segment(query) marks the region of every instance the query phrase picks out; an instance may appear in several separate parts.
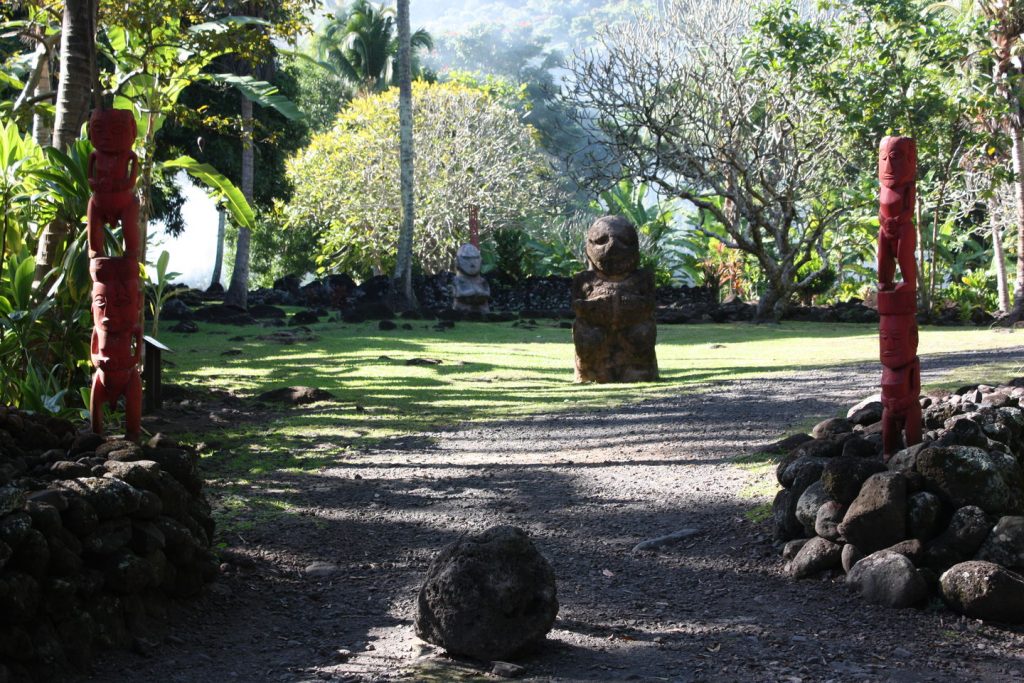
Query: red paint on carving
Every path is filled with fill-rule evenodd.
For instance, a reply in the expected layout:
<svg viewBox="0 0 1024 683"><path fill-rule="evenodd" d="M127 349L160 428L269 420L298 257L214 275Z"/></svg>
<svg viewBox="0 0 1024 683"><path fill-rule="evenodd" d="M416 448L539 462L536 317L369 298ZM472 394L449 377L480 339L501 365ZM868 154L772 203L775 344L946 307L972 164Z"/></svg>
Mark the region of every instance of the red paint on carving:
<svg viewBox="0 0 1024 683"><path fill-rule="evenodd" d="M917 355L918 333L916 318L916 295L917 271L915 259L916 233L913 221L916 197L916 144L913 139L902 137L884 137L879 146L879 224L877 270L879 284L878 303L880 318L880 360L883 366L881 389L883 408L883 456L886 461L904 445L913 445L921 442L920 363ZM897 283L894 278L897 264L903 279Z"/></svg>

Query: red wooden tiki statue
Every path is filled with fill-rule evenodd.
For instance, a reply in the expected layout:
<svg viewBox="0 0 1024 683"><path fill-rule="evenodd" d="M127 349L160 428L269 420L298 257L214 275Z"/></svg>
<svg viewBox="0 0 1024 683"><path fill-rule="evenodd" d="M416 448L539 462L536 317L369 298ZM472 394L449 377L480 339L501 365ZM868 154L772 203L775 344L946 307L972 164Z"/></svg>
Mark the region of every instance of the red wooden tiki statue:
<svg viewBox="0 0 1024 683"><path fill-rule="evenodd" d="M141 303L141 287L139 270L140 238L138 223L139 205L134 189L140 163L131 149L136 136L136 126L132 111L99 108L90 115L88 131L95 150L89 157L88 178L93 193L88 204L87 217L94 328L91 344L91 358L95 371L92 385L90 405L91 426L94 432L102 434L103 406L125 397L126 429L128 439L139 440L142 397L140 366L143 343L140 321ZM118 225L122 227L124 256L107 258L104 251L104 227Z"/></svg>
<svg viewBox="0 0 1024 683"><path fill-rule="evenodd" d="M139 440L142 397L142 387L139 366L143 349L142 331L139 320L141 299L138 261L130 257L92 259L90 269L93 280L92 297L92 308L94 327L91 344L91 360L96 371L93 378L90 405L91 427L95 433L102 434L103 405L115 403L121 396L125 397L126 424L127 437L135 442Z"/></svg>
<svg viewBox="0 0 1024 683"><path fill-rule="evenodd" d="M124 242L124 255L136 259L140 256L139 232L138 228L139 202L134 190L140 162L132 149L137 130L133 114L128 110L98 109L91 114L88 125L89 137L95 149L88 161L89 183L93 193L88 205L87 214L89 249L90 258L104 256L104 226L121 224Z"/></svg>
<svg viewBox="0 0 1024 683"><path fill-rule="evenodd" d="M880 209L879 214L880 227L877 245L877 256L879 289L883 291L894 289L895 268L898 262L904 285L916 290L917 272L915 257L916 235L913 221L916 197L916 144L913 138L888 136L882 139L879 150Z"/></svg>
<svg viewBox="0 0 1024 683"><path fill-rule="evenodd" d="M880 207L877 258L878 290L878 306L880 317L880 359L883 366L881 392L883 407L883 455L886 461L902 447L901 432L907 446L921 442L920 363L917 355L918 337L916 318L916 295L917 271L915 258L916 236L914 221L916 186L916 145L914 139L903 137L884 137L880 144L879 153ZM894 275L898 264L903 282L897 282Z"/></svg>

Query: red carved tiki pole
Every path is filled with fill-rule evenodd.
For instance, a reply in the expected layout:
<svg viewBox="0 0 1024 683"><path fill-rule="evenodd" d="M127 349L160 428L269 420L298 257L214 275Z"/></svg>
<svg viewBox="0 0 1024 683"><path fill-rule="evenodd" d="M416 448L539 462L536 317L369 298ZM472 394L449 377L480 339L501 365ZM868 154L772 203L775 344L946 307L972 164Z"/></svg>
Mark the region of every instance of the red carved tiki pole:
<svg viewBox="0 0 1024 683"><path fill-rule="evenodd" d="M901 448L901 431L905 436L905 444L909 446L921 442L920 363L917 355L918 335L916 319L916 295L917 271L915 258L916 234L913 220L916 197L916 147L914 139L903 137L884 137L880 144L879 153L880 206L879 215L880 227L877 246L878 308L880 316L880 359L883 366L881 390L883 409L883 455L886 461ZM894 278L897 264L903 281L896 283Z"/></svg>
<svg viewBox="0 0 1024 683"><path fill-rule="evenodd" d="M478 215L479 207L475 204L469 206L469 217L470 243L479 249L479 220Z"/></svg>
<svg viewBox="0 0 1024 683"><path fill-rule="evenodd" d="M88 131L94 150L88 161L89 183L93 193L88 205L87 216L90 259L104 255L104 228L108 225L115 227L120 221L124 242L124 256L138 259L140 252L138 223L139 201L135 193L135 185L140 163L132 149L137 132L134 116L129 110L94 110L89 120Z"/></svg>
<svg viewBox="0 0 1024 683"><path fill-rule="evenodd" d="M90 116L88 132L95 149L88 160L89 183L93 193L88 205L87 220L94 328L91 345L91 360L95 369L90 400L91 428L98 434L102 433L103 405L125 398L126 430L128 439L139 441L141 430L142 387L139 368L143 349L142 329L139 322L142 302L139 267L140 237L138 226L139 202L134 190L139 164L132 148L136 135L136 124L130 111L98 109ZM119 224L123 235L123 257L105 257L105 227Z"/></svg>

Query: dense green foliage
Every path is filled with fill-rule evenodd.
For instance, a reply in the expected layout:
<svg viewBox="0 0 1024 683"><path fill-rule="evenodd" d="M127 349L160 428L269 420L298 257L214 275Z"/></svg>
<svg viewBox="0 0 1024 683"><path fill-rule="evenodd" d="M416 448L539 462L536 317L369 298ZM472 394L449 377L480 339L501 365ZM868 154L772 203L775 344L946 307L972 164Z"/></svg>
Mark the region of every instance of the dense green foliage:
<svg viewBox="0 0 1024 683"><path fill-rule="evenodd" d="M468 217L471 204L479 207L482 235L541 213L553 198L545 194L551 179L544 159L540 156L531 128L519 122L514 111L500 105L478 90L458 85L414 83L414 120L417 216L414 250L419 266L430 273L450 266L458 245L468 240ZM288 231L314 231L321 246L322 268L351 272L361 276L388 272L393 264L399 222L397 93L394 89L381 94L357 98L339 117L331 130L314 136L310 145L288 163L288 176L296 191L285 209Z"/></svg>

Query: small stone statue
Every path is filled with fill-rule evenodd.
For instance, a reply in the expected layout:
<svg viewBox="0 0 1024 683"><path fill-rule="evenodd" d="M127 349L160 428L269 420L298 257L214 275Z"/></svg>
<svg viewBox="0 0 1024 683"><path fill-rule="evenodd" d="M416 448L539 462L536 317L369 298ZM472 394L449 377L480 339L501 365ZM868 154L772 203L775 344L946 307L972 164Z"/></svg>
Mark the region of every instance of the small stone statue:
<svg viewBox="0 0 1024 683"><path fill-rule="evenodd" d="M140 239L138 225L139 201L135 193L135 185L139 169L139 160L132 150L137 130L135 120L131 110L97 109L92 112L88 125L89 137L95 148L88 161L88 180L93 193L87 207L89 258L104 256L104 226L115 226L121 222L125 256L138 259L140 255Z"/></svg>
<svg viewBox="0 0 1024 683"><path fill-rule="evenodd" d="M647 270L639 270L639 241L636 229L627 219L616 216L606 216L596 220L588 230L586 252L589 269L575 276L572 283L572 298L576 319L573 326L573 338L576 350L575 375L578 382L632 382L655 381L658 377L656 353L655 290L653 274Z"/></svg>
<svg viewBox="0 0 1024 683"><path fill-rule="evenodd" d="M92 310L94 325L91 343L91 360L95 369L90 398L91 427L94 433L102 434L104 404L114 404L119 397L125 396L126 426L127 437L134 441L139 441L142 398L142 386L139 368L143 349L143 340L140 319L141 298L138 260L130 257L105 257L91 259L90 270L93 279L92 298Z"/></svg>
<svg viewBox="0 0 1024 683"><path fill-rule="evenodd" d="M897 262L905 285L916 290L917 278L917 268L915 259L916 233L913 221L916 201L916 144L913 138L888 136L882 139L879 149L880 204L879 217L880 228L877 245L877 255L879 291L893 290L895 286L894 277Z"/></svg>
<svg viewBox="0 0 1024 683"><path fill-rule="evenodd" d="M484 313L489 313L490 290L488 282L480 273L482 265L481 252L477 246L468 243L463 245L458 249L456 262L457 272L453 281L453 310L465 312Z"/></svg>

